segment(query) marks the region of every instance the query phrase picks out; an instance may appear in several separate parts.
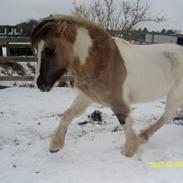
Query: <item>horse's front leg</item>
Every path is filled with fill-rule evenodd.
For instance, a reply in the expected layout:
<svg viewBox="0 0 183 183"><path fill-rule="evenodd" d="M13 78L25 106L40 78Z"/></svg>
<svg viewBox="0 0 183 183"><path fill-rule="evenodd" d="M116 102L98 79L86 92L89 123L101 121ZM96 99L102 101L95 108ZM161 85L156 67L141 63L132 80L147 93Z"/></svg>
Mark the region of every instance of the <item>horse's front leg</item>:
<svg viewBox="0 0 183 183"><path fill-rule="evenodd" d="M135 132L134 131L132 127L132 120L129 113L128 107L123 103L119 104L113 105L112 109L120 123L124 131L125 137L126 138L125 143L122 148L122 153L126 156L131 157L137 152L139 145L139 139Z"/></svg>
<svg viewBox="0 0 183 183"><path fill-rule="evenodd" d="M69 108L69 109L65 111L59 124L52 137L50 145L50 152L53 153L58 151L64 146L65 138L67 131L67 129L72 120L76 117L83 113L86 108L91 104L91 102L88 97L86 97L83 93L79 93L75 100L74 100L72 104Z"/></svg>

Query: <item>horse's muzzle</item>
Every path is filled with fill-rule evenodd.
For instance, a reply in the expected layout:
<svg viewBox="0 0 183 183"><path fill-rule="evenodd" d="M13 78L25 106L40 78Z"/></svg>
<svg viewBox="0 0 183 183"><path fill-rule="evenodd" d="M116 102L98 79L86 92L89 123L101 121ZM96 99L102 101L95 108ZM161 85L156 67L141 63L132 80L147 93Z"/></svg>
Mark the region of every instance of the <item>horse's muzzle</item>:
<svg viewBox="0 0 183 183"><path fill-rule="evenodd" d="M37 81L37 85L39 89L43 92L49 92L51 90L52 86L53 85L50 85L45 82L39 77L38 77Z"/></svg>
<svg viewBox="0 0 183 183"><path fill-rule="evenodd" d="M52 87L51 86L47 86L43 84L39 85L38 84L38 88L43 92L49 92L50 91Z"/></svg>

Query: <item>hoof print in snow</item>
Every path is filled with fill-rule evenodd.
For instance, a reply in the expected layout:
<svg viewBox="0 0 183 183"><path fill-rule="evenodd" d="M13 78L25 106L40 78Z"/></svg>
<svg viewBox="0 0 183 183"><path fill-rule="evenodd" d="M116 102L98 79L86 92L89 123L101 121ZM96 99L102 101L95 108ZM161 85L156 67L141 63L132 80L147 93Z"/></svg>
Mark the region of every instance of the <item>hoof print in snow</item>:
<svg viewBox="0 0 183 183"><path fill-rule="evenodd" d="M19 146L20 144L19 140L18 139L14 139L13 141L16 146Z"/></svg>
<svg viewBox="0 0 183 183"><path fill-rule="evenodd" d="M93 124L97 124L102 125L102 124L107 122L103 122L102 116L102 112L98 111L100 110L96 110L92 113L90 114L92 115L88 115L88 119L90 120L86 120L82 122L80 122L77 124L82 126L83 125L89 124L87 123Z"/></svg>
<svg viewBox="0 0 183 183"><path fill-rule="evenodd" d="M80 126L88 124L88 121L82 121L84 122L79 122L78 125L82 125Z"/></svg>
<svg viewBox="0 0 183 183"><path fill-rule="evenodd" d="M177 125L183 125L183 114L177 114L175 118L173 119L173 123Z"/></svg>
<svg viewBox="0 0 183 183"><path fill-rule="evenodd" d="M88 115L88 118L93 121L95 122L96 120L97 124L103 125L102 124L102 112L98 110L96 110L90 115Z"/></svg>
<svg viewBox="0 0 183 183"><path fill-rule="evenodd" d="M175 118L173 119L174 121L177 120L183 120L183 114L177 114Z"/></svg>
<svg viewBox="0 0 183 183"><path fill-rule="evenodd" d="M122 131L121 127L119 126L116 127L111 130L111 132L116 133L114 132Z"/></svg>

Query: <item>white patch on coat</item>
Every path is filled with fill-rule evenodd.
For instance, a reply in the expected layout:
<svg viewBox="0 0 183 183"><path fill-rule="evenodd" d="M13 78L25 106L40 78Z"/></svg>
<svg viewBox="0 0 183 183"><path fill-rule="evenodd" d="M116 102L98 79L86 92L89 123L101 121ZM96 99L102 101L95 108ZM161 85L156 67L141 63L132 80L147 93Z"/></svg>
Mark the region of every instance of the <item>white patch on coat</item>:
<svg viewBox="0 0 183 183"><path fill-rule="evenodd" d="M39 40L37 51L37 56L38 60L37 65L35 70L34 83L36 87L37 85L37 78L39 77L40 73L41 59L41 54L43 50L45 42L46 41L41 40L40 42Z"/></svg>
<svg viewBox="0 0 183 183"><path fill-rule="evenodd" d="M180 70L183 69L183 48L177 45L171 44L165 44L143 45L135 45L129 46L125 44L123 40L119 39L115 39L116 44L118 47L122 57L125 63L125 66L127 70L127 75L126 80L123 86L123 98L128 104L151 101L159 98L163 96L167 96L170 91L174 85L178 76L180 79Z"/></svg>
<svg viewBox="0 0 183 183"><path fill-rule="evenodd" d="M77 28L77 34L76 39L74 45L74 52L75 56L77 56L79 58L80 62L81 65L85 64L86 60L86 59L88 56L90 47L91 47L93 43L91 38L89 34L87 29L82 27L78 27L80 28Z"/></svg>

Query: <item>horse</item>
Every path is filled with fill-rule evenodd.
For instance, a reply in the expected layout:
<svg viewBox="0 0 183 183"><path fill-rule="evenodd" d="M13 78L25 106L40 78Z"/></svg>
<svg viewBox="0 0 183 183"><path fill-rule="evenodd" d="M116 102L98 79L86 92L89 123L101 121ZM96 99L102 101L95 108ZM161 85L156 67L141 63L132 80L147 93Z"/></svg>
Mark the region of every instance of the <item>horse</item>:
<svg viewBox="0 0 183 183"><path fill-rule="evenodd" d="M93 103L97 103L110 108L114 113L122 127L125 135L125 142L122 149L122 153L131 158L138 150L140 145L147 142L152 135L161 127L175 116L178 109L183 109L183 48L174 44L135 45L132 44L122 39L113 37L100 25L84 17L64 15L53 15L42 19L33 30L31 36L31 42L33 49L37 52L38 62L36 69L35 80L39 89L44 92L49 92L57 81L62 77L65 72L69 71L75 76L75 87L78 89L77 96L70 107L64 112L59 124L51 138L49 150L53 153L58 151L63 148L68 127L72 120L83 113L88 106ZM137 134L133 129L130 105L133 104L151 101L159 98L165 95L167 98L165 111L157 122Z"/></svg>

